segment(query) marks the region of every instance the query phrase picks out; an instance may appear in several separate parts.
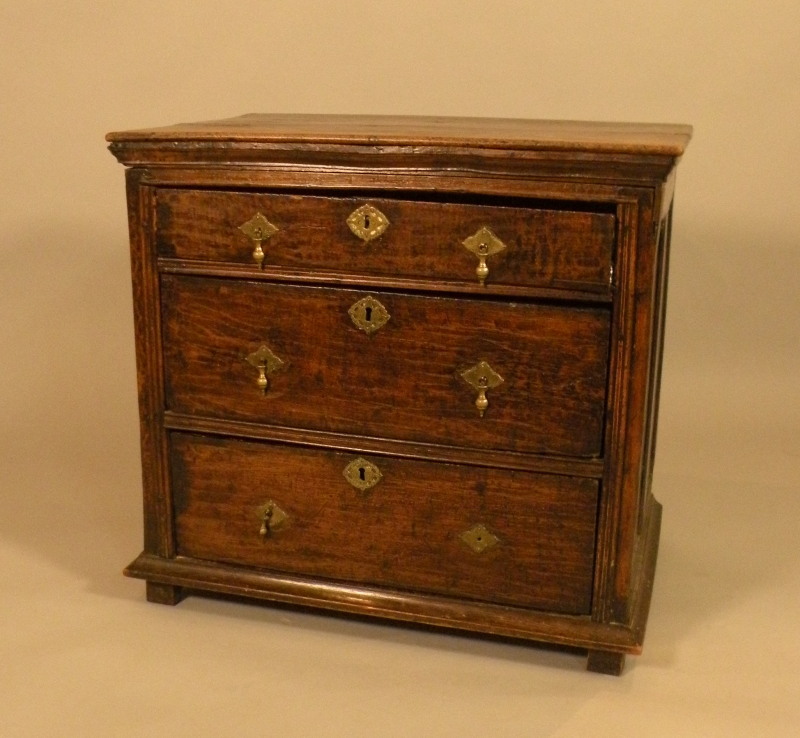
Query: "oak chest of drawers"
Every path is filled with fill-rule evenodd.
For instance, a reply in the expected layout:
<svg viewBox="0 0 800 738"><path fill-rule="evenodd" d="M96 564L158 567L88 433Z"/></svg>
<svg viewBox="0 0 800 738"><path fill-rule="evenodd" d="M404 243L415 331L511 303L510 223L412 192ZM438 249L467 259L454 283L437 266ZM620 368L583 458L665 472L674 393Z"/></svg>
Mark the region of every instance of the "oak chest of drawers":
<svg viewBox="0 0 800 738"><path fill-rule="evenodd" d="M691 135L687 126L460 119L251 115L228 120L109 134L111 151L127 168L145 507L145 550L125 571L146 580L148 600L174 605L186 590L204 590L585 648L590 669L619 674L626 654L640 652L652 588L660 525L660 507L651 494L675 166Z"/></svg>

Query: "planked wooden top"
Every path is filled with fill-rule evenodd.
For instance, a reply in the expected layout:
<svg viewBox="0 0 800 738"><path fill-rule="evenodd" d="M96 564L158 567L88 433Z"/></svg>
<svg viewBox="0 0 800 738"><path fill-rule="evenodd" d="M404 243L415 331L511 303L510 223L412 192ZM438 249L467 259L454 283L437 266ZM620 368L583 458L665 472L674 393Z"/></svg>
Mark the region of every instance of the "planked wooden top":
<svg viewBox="0 0 800 738"><path fill-rule="evenodd" d="M578 151L588 153L681 156L691 138L692 128L686 125L536 120L491 118L352 115L285 114L250 114L232 118L147 129L109 133L106 138L111 144L177 142L229 142L263 144L350 145L424 147L482 148L531 151Z"/></svg>

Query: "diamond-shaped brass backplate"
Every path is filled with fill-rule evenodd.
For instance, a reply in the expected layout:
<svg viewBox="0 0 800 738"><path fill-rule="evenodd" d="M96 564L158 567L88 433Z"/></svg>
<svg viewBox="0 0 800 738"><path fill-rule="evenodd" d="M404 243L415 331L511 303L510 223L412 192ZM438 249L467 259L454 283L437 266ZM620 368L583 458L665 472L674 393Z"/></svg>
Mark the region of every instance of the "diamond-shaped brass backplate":
<svg viewBox="0 0 800 738"><path fill-rule="evenodd" d="M507 248L505 243L502 242L490 228L483 226L474 234L463 241L464 247L479 257L487 257L495 254Z"/></svg>
<svg viewBox="0 0 800 738"><path fill-rule="evenodd" d="M273 501L269 500L257 509L258 517L262 522L261 535L266 537L270 533L276 532L285 526L289 518L288 514Z"/></svg>
<svg viewBox="0 0 800 738"><path fill-rule="evenodd" d="M483 417L489 403L487 396L487 391L496 387L503 383L504 379L496 372L492 368L487 362L482 360L477 364L470 368L461 372L460 375L462 379L477 390L478 394L475 403L481 417Z"/></svg>
<svg viewBox="0 0 800 738"><path fill-rule="evenodd" d="M249 354L246 358L247 362L259 369L264 369L267 374L273 373L282 366L284 362L278 357L263 343L257 350Z"/></svg>
<svg viewBox="0 0 800 738"><path fill-rule="evenodd" d="M262 213L259 212L250 219L239 227L248 237L254 241L261 241L266 240L276 233L279 229L268 220Z"/></svg>
<svg viewBox="0 0 800 738"><path fill-rule="evenodd" d="M353 304L349 309L348 312L354 324L360 329L369 335L375 332L387 323L390 318L389 314L385 307L375 298L371 296L367 296Z"/></svg>
<svg viewBox="0 0 800 738"><path fill-rule="evenodd" d="M474 234L463 241L463 246L478 257L479 261L478 265L475 271L481 285L485 286L486 280L489 274L489 268L487 264L487 258L502 251L508 247L493 232L490 228L483 226Z"/></svg>
<svg viewBox="0 0 800 738"><path fill-rule="evenodd" d="M477 524L460 534L460 539L476 553L481 553L494 546L499 543L500 539L490 531L482 524Z"/></svg>
<svg viewBox="0 0 800 738"><path fill-rule="evenodd" d="M238 228L254 242L254 249L252 253L252 257L259 267L263 267L263 263L265 258L265 253L262 246L262 242L273 236L279 229L267 220L267 218L260 211L256 215L240 226Z"/></svg>
<svg viewBox="0 0 800 738"><path fill-rule="evenodd" d="M359 490L364 491L372 488L381 480L383 475L375 464L363 458L360 457L348 463L343 472L345 479L354 487Z"/></svg>
<svg viewBox="0 0 800 738"><path fill-rule="evenodd" d="M268 376L282 367L285 363L278 357L263 343L257 350L246 356L246 361L253 366L259 371L259 376L257 380L257 385L263 393L266 393L269 383Z"/></svg>
<svg viewBox="0 0 800 738"><path fill-rule="evenodd" d="M353 233L365 242L369 242L383 234L389 226L389 220L383 213L369 203L361 206L351 213L346 222Z"/></svg>
<svg viewBox="0 0 800 738"><path fill-rule="evenodd" d="M477 364L461 373L461 376L465 381L476 389L483 390L495 388L504 382L503 378L496 372L492 368L487 362L482 360Z"/></svg>

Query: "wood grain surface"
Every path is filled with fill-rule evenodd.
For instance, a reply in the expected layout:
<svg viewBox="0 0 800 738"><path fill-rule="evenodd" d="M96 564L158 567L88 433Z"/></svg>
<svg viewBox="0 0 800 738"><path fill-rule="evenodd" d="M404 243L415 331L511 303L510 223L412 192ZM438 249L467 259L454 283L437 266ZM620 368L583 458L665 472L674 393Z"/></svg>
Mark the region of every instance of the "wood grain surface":
<svg viewBox="0 0 800 738"><path fill-rule="evenodd" d="M394 587L569 613L587 613L590 609L595 521L599 483L593 480L373 457L368 458L380 468L384 478L365 493L350 486L343 474L344 466L358 457L349 454L284 447L276 444L223 440L172 434L171 453L178 554L350 582ZM259 533L262 520L258 511L270 499L289 515L285 525L265 538ZM499 539L498 543L478 554L459 539L462 532L480 523Z"/></svg>
<svg viewBox="0 0 800 738"><path fill-rule="evenodd" d="M157 246L160 257L245 264L259 270L252 257L254 244L239 227L260 212L279 230L262 244L265 265L315 271L322 270L366 276L376 275L419 278L477 284L478 257L466 249L462 242L484 227L489 227L507 247L489 258L487 286L508 285L579 289L608 294L616 224L612 211L582 211L568 205L535 208L536 201L519 198L449 198L437 201L432 194L423 199L383 198L369 192L357 197L330 197L290 194L227 192L162 188L157 191ZM366 243L352 233L346 222L351 213L366 202L378 208L389 220L389 226L382 235Z"/></svg>
<svg viewBox="0 0 800 738"><path fill-rule="evenodd" d="M689 126L368 116L251 115L233 119L109 134L110 150L127 167L144 482L145 550L125 572L148 581L148 599L170 605L198 589L588 648L590 669L618 674L625 654L640 652L652 590L662 511L651 492L675 167L692 133ZM385 233L365 244L345 224L350 212L369 202L391 223ZM489 257L486 287L477 278L478 259L462 243L482 226L491 229L507 247ZM381 302L389 321L369 336L355 325L348 310L365 296ZM378 465L383 478L367 492L356 489L343 476L344 465L360 456ZM486 362L503 381L489 389L485 416L477 411L478 392L462 375L479 362ZM259 211L279 230L263 244L264 266L253 261L254 244L239 227ZM263 393L249 356L264 345L281 360ZM262 537L260 511L270 500L289 516L284 526ZM479 523L498 543L478 554L459 536Z"/></svg>
<svg viewBox="0 0 800 738"><path fill-rule="evenodd" d="M692 128L686 125L618 122L594 122L489 118L411 116L281 114L250 114L227 119L138 130L108 133L107 140L116 143L142 141L164 142L175 141L241 141L287 143L416 146L469 146L493 149L546 149L560 151L660 154L676 157L682 154L691 136Z"/></svg>
<svg viewBox="0 0 800 738"><path fill-rule="evenodd" d="M166 408L179 413L467 447L593 457L601 453L610 313L606 308L574 307L341 290L167 275L162 277ZM369 336L355 326L347 310L368 293L379 300L391 317L384 327ZM488 392L489 407L481 418L475 405L478 393L459 373L485 360L505 381ZM270 386L264 395L257 386L258 372L245 358L263 343L285 364L269 378Z"/></svg>

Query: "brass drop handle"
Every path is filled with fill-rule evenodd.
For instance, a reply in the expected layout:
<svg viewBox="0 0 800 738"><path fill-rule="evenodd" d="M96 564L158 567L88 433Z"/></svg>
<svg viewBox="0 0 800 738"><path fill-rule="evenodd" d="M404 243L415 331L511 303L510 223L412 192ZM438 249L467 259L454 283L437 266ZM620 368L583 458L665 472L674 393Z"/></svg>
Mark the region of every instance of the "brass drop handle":
<svg viewBox="0 0 800 738"><path fill-rule="evenodd" d="M265 256L262 243L272 237L279 229L271 223L262 213L259 212L249 220L238 228L254 242L254 249L251 256L259 267L263 267Z"/></svg>
<svg viewBox="0 0 800 738"><path fill-rule="evenodd" d="M283 527L288 522L288 516L273 500L269 500L259 508L259 517L261 524L259 534L262 538L266 538Z"/></svg>
<svg viewBox="0 0 800 738"><path fill-rule="evenodd" d="M255 242L255 247L252 255L259 267L262 267L265 256L262 246L262 239L256 239Z"/></svg>
<svg viewBox="0 0 800 738"><path fill-rule="evenodd" d="M464 240L463 246L478 257L479 262L475 272L481 285L484 286L489 273L489 268L487 262L487 258L502 251L508 247L489 228L485 226L479 229L476 233Z"/></svg>
<svg viewBox="0 0 800 738"><path fill-rule="evenodd" d="M257 369L259 373L257 384L262 393L266 394L269 384L268 375L278 370L284 363L281 359L274 354L264 343L258 349L250 354L246 358L247 362Z"/></svg>
<svg viewBox="0 0 800 738"><path fill-rule="evenodd" d="M263 512L262 523L259 533L263 538L269 535L272 515L273 515L274 507L271 503Z"/></svg>
<svg viewBox="0 0 800 738"><path fill-rule="evenodd" d="M488 406L488 399L486 395L486 392L488 388L488 378L484 376L479 378L478 385L479 394L475 402L476 407L479 411L482 418Z"/></svg>
<svg viewBox="0 0 800 738"><path fill-rule="evenodd" d="M461 378L468 384L478 391L478 395L474 403L479 412L480 417L483 417L489 403L487 395L487 391L497 387L505 381L486 361L480 361L479 363L460 373Z"/></svg>

